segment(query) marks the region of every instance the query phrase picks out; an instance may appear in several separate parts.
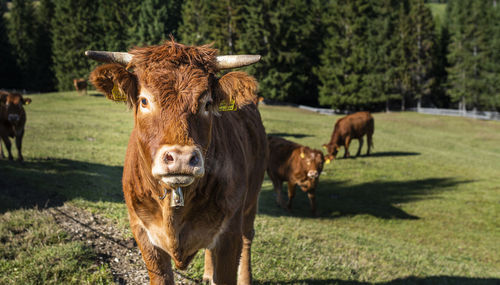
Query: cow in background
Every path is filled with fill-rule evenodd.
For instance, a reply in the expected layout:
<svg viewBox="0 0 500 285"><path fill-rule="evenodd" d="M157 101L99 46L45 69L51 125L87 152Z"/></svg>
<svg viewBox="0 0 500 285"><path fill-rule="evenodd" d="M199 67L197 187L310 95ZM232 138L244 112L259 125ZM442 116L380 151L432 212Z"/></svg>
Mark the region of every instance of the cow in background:
<svg viewBox="0 0 500 285"><path fill-rule="evenodd" d="M85 95L87 95L87 81L83 78L79 78L77 79L73 79L73 83L76 91L81 95L82 93Z"/></svg>
<svg viewBox="0 0 500 285"><path fill-rule="evenodd" d="M277 195L277 204L283 207L284 203L282 197L282 185L284 181L288 181L288 198L287 209L291 211L292 205L292 201L295 195L297 185L302 191L306 192L309 199L313 215L316 215L315 189L319 181L319 177L323 168L324 162L324 157L322 152L278 137L268 136L269 152L269 160L267 172L272 182Z"/></svg>
<svg viewBox="0 0 500 285"><path fill-rule="evenodd" d="M356 112L358 113L351 114L340 119L336 122L329 144L324 144L323 147L327 150L328 154L326 157L327 161L333 160L336 156L342 145L345 149L344 158L350 157L349 150L350 142L354 139L359 139L359 147L356 156L359 156L363 145L363 136L367 135L367 155L370 155L370 148L373 147L372 137L374 132L374 120L369 112Z"/></svg>
<svg viewBox="0 0 500 285"><path fill-rule="evenodd" d="M24 105L32 103L30 98L24 98L20 93L11 93L3 91L0 91L0 136L6 146L9 160L14 160L11 151L11 145L10 138L15 138L15 141L18 152L18 160L23 162L22 149L22 142L24 134L26 119L26 113L24 109ZM1 142L0 143L0 150L1 158L5 158Z"/></svg>
<svg viewBox="0 0 500 285"><path fill-rule="evenodd" d="M244 66L258 61L261 56L216 56L218 51L207 46L186 46L172 41L162 45L137 48L127 53L116 53L87 51L85 55L100 61L113 63L99 66L91 73L90 80L97 89L103 92L108 99L127 102L133 110L135 124L130 138L125 160L122 184L132 232L139 246L149 274L151 284L174 284L171 258L178 269L186 269L200 248L205 250L205 261L204 280L216 284L251 284L250 250L254 234L253 225L257 209L258 198L268 159L268 147L264 128L255 102L257 86L255 79L243 72L230 72L219 78L216 74L219 70Z"/></svg>

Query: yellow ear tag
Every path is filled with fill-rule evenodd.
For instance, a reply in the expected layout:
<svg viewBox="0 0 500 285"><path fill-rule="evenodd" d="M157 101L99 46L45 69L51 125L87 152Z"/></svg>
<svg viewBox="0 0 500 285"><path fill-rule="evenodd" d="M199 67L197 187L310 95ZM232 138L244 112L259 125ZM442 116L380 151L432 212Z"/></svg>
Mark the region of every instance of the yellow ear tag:
<svg viewBox="0 0 500 285"><path fill-rule="evenodd" d="M305 156L303 152L300 154L301 159L302 158L306 157Z"/></svg>
<svg viewBox="0 0 500 285"><path fill-rule="evenodd" d="M127 101L126 95L121 92L116 84L114 84L112 91L113 100L116 101Z"/></svg>
<svg viewBox="0 0 500 285"><path fill-rule="evenodd" d="M329 164L331 162L330 159L326 159L326 164Z"/></svg>
<svg viewBox="0 0 500 285"><path fill-rule="evenodd" d="M322 146L322 148L326 150L328 148L326 146Z"/></svg>
<svg viewBox="0 0 500 285"><path fill-rule="evenodd" d="M225 101L222 101L219 106L219 111L236 111L237 109L237 107L235 103L235 101L234 99L230 101L228 105Z"/></svg>

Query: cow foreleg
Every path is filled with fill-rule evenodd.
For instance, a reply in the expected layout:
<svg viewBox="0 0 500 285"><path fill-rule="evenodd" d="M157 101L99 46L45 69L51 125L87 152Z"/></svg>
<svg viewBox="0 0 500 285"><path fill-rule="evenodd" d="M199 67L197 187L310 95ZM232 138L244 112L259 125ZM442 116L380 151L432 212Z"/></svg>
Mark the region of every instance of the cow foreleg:
<svg viewBox="0 0 500 285"><path fill-rule="evenodd" d="M361 151L361 149L363 145L364 142L362 137L360 138L359 139L359 145L358 150L356 154L356 157L360 155Z"/></svg>
<svg viewBox="0 0 500 285"><path fill-rule="evenodd" d="M373 145L372 136L373 134L372 133L368 133L367 138L367 154L365 155L369 156L370 154L370 149Z"/></svg>
<svg viewBox="0 0 500 285"><path fill-rule="evenodd" d="M237 273L242 250L242 232L227 232L220 235L216 247L212 250L210 254L212 258L213 271L212 284L220 284L235 285L237 281Z"/></svg>
<svg viewBox="0 0 500 285"><path fill-rule="evenodd" d="M309 199L312 211L312 215L315 216L316 216L317 212L316 211L315 191L314 189L307 192L307 195Z"/></svg>
<svg viewBox="0 0 500 285"><path fill-rule="evenodd" d="M346 137L344 145L345 150L344 157L345 158L349 157L350 156L349 151L349 147L351 140L350 136Z"/></svg>
<svg viewBox="0 0 500 285"><path fill-rule="evenodd" d="M251 261L251 247L253 239L255 234L254 225L255 216L257 211L257 203L254 204L249 210L245 211L242 240L243 244L242 251L240 260L240 264L238 270L238 285L248 285L252 284Z"/></svg>
<svg viewBox="0 0 500 285"><path fill-rule="evenodd" d="M11 143L9 137L7 135L3 135L3 133L1 137L4 142L6 148L8 153L8 158L9 160L13 160L13 157L11 151ZM3 150L2 152L2 158L3 156Z"/></svg>
<svg viewBox="0 0 500 285"><path fill-rule="evenodd" d="M296 187L295 188L296 184L294 183L288 182L288 199L287 208L291 213L292 209L292 202L295 195Z"/></svg>
<svg viewBox="0 0 500 285"><path fill-rule="evenodd" d="M283 182L280 180L276 179L272 179L274 190L275 188L276 196L277 194L276 201L277 205L284 208L285 202L283 201L282 192L282 186Z"/></svg>
<svg viewBox="0 0 500 285"><path fill-rule="evenodd" d="M213 261L212 254L211 250L205 249L204 267L203 282L208 282L211 284L213 280L213 276L214 272L213 270L214 266Z"/></svg>
<svg viewBox="0 0 500 285"><path fill-rule="evenodd" d="M164 251L154 246L150 241L144 229L139 226L134 226L136 227L132 227L132 231L139 247L144 261L147 269L150 280L150 284L159 285L171 285L175 284L174 279L171 263L171 259L169 255Z"/></svg>
<svg viewBox="0 0 500 285"><path fill-rule="evenodd" d="M23 161L22 150L22 143L24 132L24 130L20 132L16 135L15 142L16 140L16 145L18 153L18 159L19 161Z"/></svg>

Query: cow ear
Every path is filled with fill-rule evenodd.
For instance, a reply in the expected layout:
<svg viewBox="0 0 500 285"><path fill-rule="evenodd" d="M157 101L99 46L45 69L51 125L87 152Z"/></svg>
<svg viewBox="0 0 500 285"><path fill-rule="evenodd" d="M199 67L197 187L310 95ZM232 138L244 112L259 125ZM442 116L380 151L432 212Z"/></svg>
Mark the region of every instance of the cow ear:
<svg viewBox="0 0 500 285"><path fill-rule="evenodd" d="M23 104L28 105L32 102L32 99L28 98L23 98Z"/></svg>
<svg viewBox="0 0 500 285"><path fill-rule="evenodd" d="M227 74L220 78L215 86L215 96L214 101L219 104L225 101L225 102L230 104L234 101L237 107L240 108L246 105L251 104L255 104L257 101L257 90L258 86L257 82L254 77L251 76L244 72L231 72Z"/></svg>
<svg viewBox="0 0 500 285"><path fill-rule="evenodd" d="M125 101L131 106L137 101L138 88L137 77L132 73L126 70L122 65L116 64L105 64L97 67L90 75L90 80L97 90L103 92L108 99L116 102Z"/></svg>

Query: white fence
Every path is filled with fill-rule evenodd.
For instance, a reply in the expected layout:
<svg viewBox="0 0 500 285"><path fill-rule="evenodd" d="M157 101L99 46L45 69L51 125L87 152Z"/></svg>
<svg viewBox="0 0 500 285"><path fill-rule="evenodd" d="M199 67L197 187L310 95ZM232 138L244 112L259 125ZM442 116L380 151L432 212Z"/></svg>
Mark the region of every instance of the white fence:
<svg viewBox="0 0 500 285"><path fill-rule="evenodd" d="M413 108L409 111L415 111L419 113L428 114L438 115L453 116L459 116L472 118L476 119L491 120L500 120L500 113L496 112L480 111L464 111L456 109L448 109L428 108Z"/></svg>

